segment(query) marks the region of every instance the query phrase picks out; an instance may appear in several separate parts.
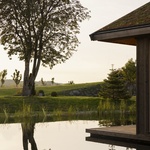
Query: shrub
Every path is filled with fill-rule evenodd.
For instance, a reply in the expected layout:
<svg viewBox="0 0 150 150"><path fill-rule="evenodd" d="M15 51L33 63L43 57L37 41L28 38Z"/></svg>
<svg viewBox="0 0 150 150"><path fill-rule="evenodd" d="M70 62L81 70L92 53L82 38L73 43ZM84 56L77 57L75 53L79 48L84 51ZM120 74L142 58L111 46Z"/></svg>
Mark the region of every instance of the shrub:
<svg viewBox="0 0 150 150"><path fill-rule="evenodd" d="M44 91L43 90L39 90L38 92L38 96L45 96Z"/></svg>
<svg viewBox="0 0 150 150"><path fill-rule="evenodd" d="M58 96L57 92L51 92L51 96L56 97Z"/></svg>

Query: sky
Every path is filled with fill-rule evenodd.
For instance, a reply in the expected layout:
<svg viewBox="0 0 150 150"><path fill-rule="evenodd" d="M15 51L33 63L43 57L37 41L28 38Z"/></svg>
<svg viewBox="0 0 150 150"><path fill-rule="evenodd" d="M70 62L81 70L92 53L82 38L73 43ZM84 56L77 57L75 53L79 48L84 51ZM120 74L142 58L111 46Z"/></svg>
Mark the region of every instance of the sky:
<svg viewBox="0 0 150 150"><path fill-rule="evenodd" d="M54 78L54 81L58 83L68 83L68 81L72 81L75 83L83 83L96 82L100 82L107 78L113 63L113 68L116 69L123 67L127 63L129 59L133 58L133 60L136 60L136 46L130 46L118 44L107 43L105 42L91 41L89 35L94 32L103 27L123 16L143 5L150 1L148 0L80 0L82 5L87 8L91 11L91 18L82 22L80 25L80 33L78 37L80 44L73 56L64 63L54 66L53 69L46 68L41 66L37 77L35 81L40 81L42 77L44 81L51 81L52 78ZM7 69L8 74L6 79L12 79L11 75L12 75L15 70L16 69L20 71L23 76L24 70L24 62L20 61L17 56L14 56L12 60L9 60L8 55L7 57L7 52L3 50L3 46L0 44L0 71Z"/></svg>

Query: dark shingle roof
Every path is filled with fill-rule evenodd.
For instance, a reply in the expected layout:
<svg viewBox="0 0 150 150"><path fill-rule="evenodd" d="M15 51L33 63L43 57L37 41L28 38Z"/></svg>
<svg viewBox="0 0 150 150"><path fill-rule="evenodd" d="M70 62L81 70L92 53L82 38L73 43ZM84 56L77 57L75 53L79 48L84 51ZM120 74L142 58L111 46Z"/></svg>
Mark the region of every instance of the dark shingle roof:
<svg viewBox="0 0 150 150"><path fill-rule="evenodd" d="M137 44L136 41L137 36L150 36L150 2L148 2L148 3L135 10L128 14L115 21L108 25L95 32L90 35L91 40L103 41L108 42L124 44L131 45L135 45Z"/></svg>
<svg viewBox="0 0 150 150"><path fill-rule="evenodd" d="M100 31L104 31L108 30L117 29L129 27L131 27L145 25L150 24L150 2L148 2L148 3L135 10L128 14L124 16L110 24L106 26L99 30Z"/></svg>

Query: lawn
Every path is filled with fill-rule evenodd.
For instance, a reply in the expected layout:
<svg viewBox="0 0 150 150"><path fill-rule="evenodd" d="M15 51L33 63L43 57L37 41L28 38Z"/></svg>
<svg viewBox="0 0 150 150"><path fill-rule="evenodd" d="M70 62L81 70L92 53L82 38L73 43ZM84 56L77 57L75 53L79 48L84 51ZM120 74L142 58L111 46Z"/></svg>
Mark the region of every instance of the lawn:
<svg viewBox="0 0 150 150"><path fill-rule="evenodd" d="M39 90L43 90L46 96L50 96L51 94L51 92L59 92L57 93L64 91L76 89L87 88L94 86L98 84L100 84L100 82L95 82L93 83L74 84L62 84L58 85L46 86L36 86L36 92L38 93ZM22 88L18 87L20 88L12 87L1 87L0 90L0 96L13 96L17 94L21 93Z"/></svg>
<svg viewBox="0 0 150 150"><path fill-rule="evenodd" d="M24 106L30 106L32 109L32 111L43 111L51 112L56 110L65 111L65 112L69 110L69 109L73 109L75 111L87 111L91 110L92 111L97 110L97 107L99 103L99 97L95 97L67 96L62 96L52 97L50 93L56 91L54 92L60 93L58 92L69 90L81 88L85 88L97 85L99 83L87 83L83 84L72 84L74 85L67 84L48 86L43 86L39 87L39 86L36 87L36 91L43 90L45 94L45 96L35 96L29 97L15 96L21 93L22 88L10 87L12 88L2 87L0 89L0 113L2 113L5 111L9 112L10 113L15 113L22 110Z"/></svg>
<svg viewBox="0 0 150 150"><path fill-rule="evenodd" d="M10 114L25 115L29 116L35 114L43 113L45 115L55 113L55 114L59 114L63 112L72 113L72 112L76 113L83 112L103 112L110 112L114 111L119 110L123 112L127 110L128 111L134 111L135 107L135 97L134 97L126 103L120 102L122 101L115 102L103 100L99 97L95 97L75 96L63 96L58 95L57 97L53 97L51 96L51 92L55 92L54 91L58 93L62 91L72 90L73 89L88 88L96 85L100 83L86 83L84 84L75 84L71 85L67 84L62 85L46 86L36 87L36 91L42 90L45 92L45 96L34 96L30 97L14 96L21 92L21 88L10 88L4 87L0 88L0 113L5 115Z"/></svg>

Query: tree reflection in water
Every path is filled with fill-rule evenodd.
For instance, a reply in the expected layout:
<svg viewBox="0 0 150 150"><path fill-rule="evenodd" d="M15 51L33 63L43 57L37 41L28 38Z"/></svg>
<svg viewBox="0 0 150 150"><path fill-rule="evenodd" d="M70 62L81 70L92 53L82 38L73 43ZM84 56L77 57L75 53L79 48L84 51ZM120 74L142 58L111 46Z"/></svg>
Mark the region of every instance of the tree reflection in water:
<svg viewBox="0 0 150 150"><path fill-rule="evenodd" d="M34 133L35 123L29 122L23 122L25 123L21 123L22 130L23 134L23 146L24 150L28 150L28 143L32 144L31 145L31 150L38 150L37 147L34 137Z"/></svg>
<svg viewBox="0 0 150 150"><path fill-rule="evenodd" d="M128 140L129 141L118 140L114 138L114 139L112 138L110 139L106 137L98 138L100 139L95 138L91 138L87 137L87 139L86 137L87 141L93 142L97 142L101 144L108 144L108 150L120 150L116 148L118 147L116 146L121 146L121 147L126 149L127 150L150 150L150 144L148 143L143 144L141 143L138 144L133 140L134 141L130 140L132 141Z"/></svg>
<svg viewBox="0 0 150 150"><path fill-rule="evenodd" d="M114 145L109 145L109 150L116 150Z"/></svg>

